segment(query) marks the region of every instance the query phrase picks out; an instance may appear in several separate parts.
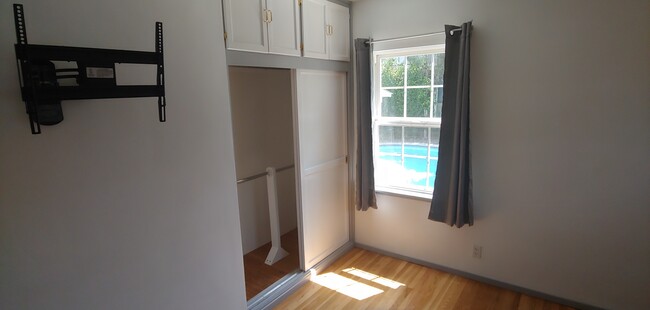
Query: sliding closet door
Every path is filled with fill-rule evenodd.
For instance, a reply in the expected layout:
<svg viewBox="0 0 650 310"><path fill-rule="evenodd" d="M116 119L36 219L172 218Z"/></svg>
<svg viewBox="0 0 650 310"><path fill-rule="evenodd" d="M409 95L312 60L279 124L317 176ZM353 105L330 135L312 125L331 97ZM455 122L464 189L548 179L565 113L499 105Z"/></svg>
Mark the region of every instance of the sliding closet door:
<svg viewBox="0 0 650 310"><path fill-rule="evenodd" d="M347 131L346 114L347 104L346 73L342 72L299 70L295 70L293 76L294 96L294 122L296 145L297 180L302 253L300 266L306 271L349 241L348 183L347 154Z"/></svg>

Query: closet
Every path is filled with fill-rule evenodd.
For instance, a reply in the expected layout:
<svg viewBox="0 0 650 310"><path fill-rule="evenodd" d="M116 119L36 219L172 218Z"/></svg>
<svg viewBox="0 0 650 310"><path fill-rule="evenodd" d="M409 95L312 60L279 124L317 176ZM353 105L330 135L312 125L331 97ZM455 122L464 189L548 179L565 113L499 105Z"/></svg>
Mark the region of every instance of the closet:
<svg viewBox="0 0 650 310"><path fill-rule="evenodd" d="M347 72L243 67L230 66L229 74L236 169L238 181L238 191L242 239L247 289L247 298L251 298L273 283L290 274L308 270L344 245L349 241L349 219L347 127ZM268 167L281 168L276 174L279 227L282 248L289 254L271 264L264 263L265 257L271 248L273 211L269 211L268 181L264 173Z"/></svg>
<svg viewBox="0 0 650 310"><path fill-rule="evenodd" d="M290 254L286 257L271 265L264 264L271 247L271 218L267 188L267 177L263 174L268 167L281 168L294 166L294 142L291 85L291 70L238 67L229 67L229 74L235 157L238 194L242 240L247 288L247 298L251 298L283 276L299 269L295 173L293 167L276 173L276 191L281 242L281 246Z"/></svg>

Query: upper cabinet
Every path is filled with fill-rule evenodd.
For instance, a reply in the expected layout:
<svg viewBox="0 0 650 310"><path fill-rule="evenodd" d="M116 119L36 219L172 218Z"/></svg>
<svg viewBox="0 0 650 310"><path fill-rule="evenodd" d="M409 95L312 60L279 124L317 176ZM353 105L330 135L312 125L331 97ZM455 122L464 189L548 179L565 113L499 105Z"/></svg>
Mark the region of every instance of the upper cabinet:
<svg viewBox="0 0 650 310"><path fill-rule="evenodd" d="M300 17L298 0L223 0L226 45L228 49L235 50L279 54L283 55L300 56Z"/></svg>
<svg viewBox="0 0 650 310"><path fill-rule="evenodd" d="M304 48L303 55L307 57L345 61L350 61L350 48L349 23L350 21L349 8L337 4L322 0L303 0L302 4L303 34L303 40Z"/></svg>
<svg viewBox="0 0 650 310"><path fill-rule="evenodd" d="M227 49L232 50L299 56L332 60L350 61L350 44L349 27L350 21L349 8L344 6L323 0L223 0L225 32ZM303 49L301 54L301 25ZM301 5L302 7L302 26L301 21Z"/></svg>

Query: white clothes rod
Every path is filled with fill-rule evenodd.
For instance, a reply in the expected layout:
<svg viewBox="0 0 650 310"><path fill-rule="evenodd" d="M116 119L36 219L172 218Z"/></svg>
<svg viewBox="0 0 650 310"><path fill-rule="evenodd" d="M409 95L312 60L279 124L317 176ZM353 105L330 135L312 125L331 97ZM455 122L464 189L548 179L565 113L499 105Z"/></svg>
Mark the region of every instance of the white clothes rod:
<svg viewBox="0 0 650 310"><path fill-rule="evenodd" d="M268 171L267 171L247 177L240 179L237 180L237 184L239 184L256 179L268 175ZM294 165L289 165L277 169L274 171L279 172L289 169L290 169L294 167Z"/></svg>
<svg viewBox="0 0 650 310"><path fill-rule="evenodd" d="M369 41L366 41L366 44L371 44L389 42L403 40L407 39L411 39L430 36L436 35L443 34L446 32L444 31L439 31L437 32L430 33L415 35L407 36L391 38L378 40L374 40L370 39ZM458 31L462 31L462 28L458 28L450 31L452 35L456 32Z"/></svg>

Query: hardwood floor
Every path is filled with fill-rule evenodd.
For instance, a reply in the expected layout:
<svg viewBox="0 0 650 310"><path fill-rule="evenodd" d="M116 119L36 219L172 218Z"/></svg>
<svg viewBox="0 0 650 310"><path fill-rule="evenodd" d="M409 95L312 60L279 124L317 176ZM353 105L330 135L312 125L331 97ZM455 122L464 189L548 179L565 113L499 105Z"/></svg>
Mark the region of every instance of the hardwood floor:
<svg viewBox="0 0 650 310"><path fill-rule="evenodd" d="M290 254L277 262L272 266L266 265L265 262L266 257L271 247L271 242L244 255L244 265L246 289L246 298L250 299L283 277L290 273L296 272L299 268L298 243L298 239L297 230L293 230L283 235L281 238L282 247Z"/></svg>
<svg viewBox="0 0 650 310"><path fill-rule="evenodd" d="M355 248L318 275L281 303L274 309L425 309L574 309L568 307L447 273L361 249Z"/></svg>

